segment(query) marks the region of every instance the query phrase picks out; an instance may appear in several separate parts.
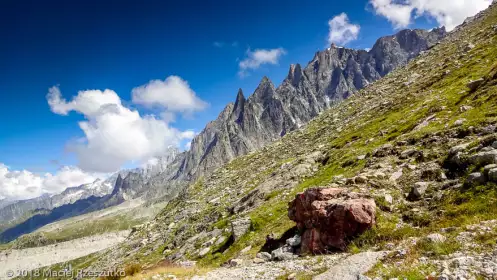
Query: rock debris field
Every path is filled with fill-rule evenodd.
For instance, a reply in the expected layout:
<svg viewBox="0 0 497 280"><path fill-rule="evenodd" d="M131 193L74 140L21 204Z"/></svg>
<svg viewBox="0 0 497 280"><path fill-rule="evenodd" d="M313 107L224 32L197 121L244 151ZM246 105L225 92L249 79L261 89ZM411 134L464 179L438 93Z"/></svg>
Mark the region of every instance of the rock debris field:
<svg viewBox="0 0 497 280"><path fill-rule="evenodd" d="M68 261L88 255L113 246L123 241L129 233L129 231L121 231L119 232L109 233L82 238L56 244L40 247L17 250L8 250L0 252L0 279L10 279L7 275L9 271L28 271L62 262Z"/></svg>

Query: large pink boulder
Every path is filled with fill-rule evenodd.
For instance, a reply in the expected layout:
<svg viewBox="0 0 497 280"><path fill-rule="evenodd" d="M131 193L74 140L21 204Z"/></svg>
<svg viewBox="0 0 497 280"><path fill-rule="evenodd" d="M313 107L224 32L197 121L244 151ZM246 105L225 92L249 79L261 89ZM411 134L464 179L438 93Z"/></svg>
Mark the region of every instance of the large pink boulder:
<svg viewBox="0 0 497 280"><path fill-rule="evenodd" d="M294 200L289 203L289 208L288 212L289 218L297 223L297 227L303 231L302 237L301 254L321 254L334 249L345 250L349 241L364 232L375 224L375 212L376 206L374 200L364 195L351 192L345 189L333 188L311 188L302 193L298 194Z"/></svg>

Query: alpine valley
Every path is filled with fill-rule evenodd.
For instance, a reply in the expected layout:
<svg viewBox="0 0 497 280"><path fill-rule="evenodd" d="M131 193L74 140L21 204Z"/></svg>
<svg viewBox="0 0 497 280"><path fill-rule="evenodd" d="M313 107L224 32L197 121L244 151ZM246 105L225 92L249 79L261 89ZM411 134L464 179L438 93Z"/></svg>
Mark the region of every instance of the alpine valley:
<svg viewBox="0 0 497 280"><path fill-rule="evenodd" d="M256 90L247 97L241 88L232 102L193 139L189 151L180 151L172 147L164 155L137 169L119 171L105 180L67 188L64 192L21 201L0 201L1 261L26 250L35 255L72 242L98 245L98 249L63 259L54 257L19 268L31 270L42 268L56 270L68 267L90 271L125 271L128 279L377 279L495 279L497 275L497 113L497 3L488 7L449 33L443 27L430 30L402 30L394 35L379 38L369 51L333 46L315 53L308 65L290 64L287 77L277 86L264 76Z"/></svg>

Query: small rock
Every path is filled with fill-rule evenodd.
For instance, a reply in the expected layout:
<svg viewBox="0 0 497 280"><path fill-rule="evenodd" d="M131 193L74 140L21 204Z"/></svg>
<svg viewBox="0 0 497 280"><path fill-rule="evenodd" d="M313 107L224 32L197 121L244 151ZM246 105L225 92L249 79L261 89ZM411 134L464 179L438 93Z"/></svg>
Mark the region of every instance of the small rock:
<svg viewBox="0 0 497 280"><path fill-rule="evenodd" d="M484 170L483 173L487 178L488 176L488 175L490 171L490 170L495 169L497 168L497 164L491 164L484 166Z"/></svg>
<svg viewBox="0 0 497 280"><path fill-rule="evenodd" d="M226 239L226 237L224 236L220 236L215 243L217 245L219 245L223 243Z"/></svg>
<svg viewBox="0 0 497 280"><path fill-rule="evenodd" d="M366 155L360 155L356 158L359 160L364 160L366 157Z"/></svg>
<svg viewBox="0 0 497 280"><path fill-rule="evenodd" d="M296 275L297 274L294 273L290 274L287 278L287 280L295 280L296 279Z"/></svg>
<svg viewBox="0 0 497 280"><path fill-rule="evenodd" d="M468 43L464 48L464 52L467 52L473 49L474 47L475 49L475 45L471 43Z"/></svg>
<svg viewBox="0 0 497 280"><path fill-rule="evenodd" d="M356 176L355 178L355 182L358 184L363 184L367 183L367 179L368 180L366 176Z"/></svg>
<svg viewBox="0 0 497 280"><path fill-rule="evenodd" d="M345 183L347 184L345 185L353 185L357 182L355 182L355 178L347 178Z"/></svg>
<svg viewBox="0 0 497 280"><path fill-rule="evenodd" d="M468 105L464 105L460 107L460 112L465 112L470 110L474 108L473 107Z"/></svg>
<svg viewBox="0 0 497 280"><path fill-rule="evenodd" d="M265 261L270 261L272 257L268 252L260 252L256 254L256 257L264 260Z"/></svg>
<svg viewBox="0 0 497 280"><path fill-rule="evenodd" d="M231 223L233 237L235 241L238 240L238 239L249 231L251 224L251 223L250 219L246 218L247 219L240 219L236 220Z"/></svg>
<svg viewBox="0 0 497 280"><path fill-rule="evenodd" d="M474 91L485 81L483 80L485 79L481 78L476 80L471 80L466 86L471 90L469 91Z"/></svg>
<svg viewBox="0 0 497 280"><path fill-rule="evenodd" d="M401 159L406 159L413 156L417 154L419 152L415 149L408 149L404 151L403 151L400 156Z"/></svg>
<svg viewBox="0 0 497 280"><path fill-rule="evenodd" d="M373 154L376 157L384 157L391 154L393 151L393 145L389 144L386 144L382 146L374 151Z"/></svg>
<svg viewBox="0 0 497 280"><path fill-rule="evenodd" d="M229 265L232 267L240 266L243 262L243 260L241 259L232 259L229 261Z"/></svg>
<svg viewBox="0 0 497 280"><path fill-rule="evenodd" d="M259 258L254 258L253 261L253 263L258 264L264 263L267 262L263 259Z"/></svg>
<svg viewBox="0 0 497 280"><path fill-rule="evenodd" d="M479 172L477 172L469 174L468 179L467 177L466 183L470 185L477 185L485 183L485 176Z"/></svg>
<svg viewBox="0 0 497 280"><path fill-rule="evenodd" d="M199 252L199 256L202 257L206 255L210 250L210 247L208 247L203 249Z"/></svg>
<svg viewBox="0 0 497 280"><path fill-rule="evenodd" d="M392 204L393 202L393 197L389 194L385 194L384 197L385 202L389 203L387 204Z"/></svg>
<svg viewBox="0 0 497 280"><path fill-rule="evenodd" d="M284 246L282 247L277 249L273 251L272 252L271 254L272 260L279 261L291 260L297 258L297 256L292 253L292 251L291 247Z"/></svg>
<svg viewBox="0 0 497 280"><path fill-rule="evenodd" d="M497 141L493 142L491 146L495 149L497 149Z"/></svg>
<svg viewBox="0 0 497 280"><path fill-rule="evenodd" d="M419 182L415 183L410 192L407 198L412 201L419 200L423 197L429 185L429 183L427 182Z"/></svg>
<svg viewBox="0 0 497 280"><path fill-rule="evenodd" d="M470 145L472 143L466 143L464 144L458 145L453 147L449 150L449 154L454 155L458 154L457 153L465 151Z"/></svg>
<svg viewBox="0 0 497 280"><path fill-rule="evenodd" d="M208 203L216 206L220 204L220 199L222 198L218 197L216 198L215 198L209 201Z"/></svg>
<svg viewBox="0 0 497 280"><path fill-rule="evenodd" d="M496 183L497 183L497 168L496 168L489 170L488 177L489 181Z"/></svg>
<svg viewBox="0 0 497 280"><path fill-rule="evenodd" d="M470 158L470 162L475 165L478 166L483 166L493 164L497 164L497 150L493 150L489 151L486 151L480 152L474 155Z"/></svg>
<svg viewBox="0 0 497 280"><path fill-rule="evenodd" d="M252 247L250 245L246 247L240 251L240 254L244 254L251 250Z"/></svg>
<svg viewBox="0 0 497 280"><path fill-rule="evenodd" d="M390 181L394 181L394 182L401 178L403 174L403 172L402 168L392 174L389 179Z"/></svg>
<svg viewBox="0 0 497 280"><path fill-rule="evenodd" d="M433 243L442 243L446 241L446 237L442 235L437 233L434 233L429 235L425 238L429 241Z"/></svg>
<svg viewBox="0 0 497 280"><path fill-rule="evenodd" d="M459 119L455 121L454 124L455 126L459 126L463 125L466 120L464 119Z"/></svg>
<svg viewBox="0 0 497 280"><path fill-rule="evenodd" d="M301 237L299 235L295 235L295 236L286 240L286 244L292 247L296 247L300 245L301 243Z"/></svg>

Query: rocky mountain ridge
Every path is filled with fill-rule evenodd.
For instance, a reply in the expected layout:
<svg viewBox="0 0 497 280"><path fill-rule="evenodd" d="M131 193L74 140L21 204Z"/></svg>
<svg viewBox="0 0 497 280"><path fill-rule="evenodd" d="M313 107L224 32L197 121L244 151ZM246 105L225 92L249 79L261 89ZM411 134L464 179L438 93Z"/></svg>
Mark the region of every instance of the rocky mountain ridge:
<svg viewBox="0 0 497 280"><path fill-rule="evenodd" d="M497 147L497 43L497 6L493 5L450 34L438 44L409 63L343 101L335 104L300 129L288 133L279 140L251 153L237 158L190 185L152 221L135 228L127 240L119 248L107 251L88 262L72 262L82 268L96 270L139 265L144 271L134 279L152 278L163 279L170 276L157 270L163 264L173 263L186 270L190 267L215 268L211 273L187 279L232 279L236 277L251 279L263 278L268 279L354 279L492 279L497 276L495 239L497 235L496 219ZM330 242L336 228L327 226L330 211L334 211L336 206L349 204L350 199L358 199L372 206L375 218L369 219L373 211L355 216L358 223L368 225L367 229L350 225L351 217L340 215L344 229L361 229L361 233L352 232L338 243ZM366 269L347 271L348 278L332 278L319 267L310 265L302 269L301 262L308 260L313 264L320 264L328 257L364 256L372 251L385 256L369 264ZM344 190L348 196L325 201L303 207L304 211L296 212L292 202L315 190ZM324 250L333 247L347 252L334 252L329 256L300 256L298 248L310 244ZM310 215L317 215L320 219L305 219ZM340 269L357 265L357 260ZM306 211L308 206L320 211Z"/></svg>
<svg viewBox="0 0 497 280"><path fill-rule="evenodd" d="M35 209L44 209L49 210L87 198L92 195L101 198L85 212L93 211L109 207L137 197L144 197L152 203L157 200L169 200L179 193L191 182L200 177L208 175L217 168L238 157L259 149L304 125L327 109L402 65L433 46L447 35L443 27L431 31L419 30L404 30L395 35L379 38L370 52L333 46L323 51L317 52L305 68L298 64L291 65L287 76L280 86L276 87L267 77L263 78L254 93L246 98L240 88L235 103L228 104L217 119L207 124L204 130L193 139L190 150L182 153L172 148L161 158L143 168L122 171L108 179L105 188L106 192L94 192L82 187L68 189L64 193L51 198L45 197L33 200L14 203L0 210L0 221L13 221L22 217ZM111 192L107 183L116 180Z"/></svg>
<svg viewBox="0 0 497 280"><path fill-rule="evenodd" d="M109 203L114 205L128 199L144 196L150 199L163 197L170 199L191 181L211 173L212 171L235 158L261 148L305 124L335 103L348 97L355 92L384 76L394 69L405 64L416 56L432 47L447 35L445 28L436 28L431 31L421 30L404 30L394 35L378 39L371 51L349 49L333 46L323 51L318 52L304 69L300 64L291 65L287 76L280 86L276 87L269 78L264 77L253 94L246 98L241 88L238 92L235 102L228 104L215 120L208 123L204 129L192 141L190 150L182 153L176 153L169 166L164 172L158 173L149 180L145 180L141 171L133 171L116 180L116 185Z"/></svg>
<svg viewBox="0 0 497 280"><path fill-rule="evenodd" d="M209 123L203 131L196 136L192 142L191 149L186 154L178 174L178 178L197 178L208 173L232 159L258 149L305 124L335 103L346 98L355 92L386 75L394 69L401 66L433 46L446 36L445 28L436 28L431 31L419 30L403 30L395 35L380 38L370 51L339 48L334 45L323 51L318 52L304 69L300 64L291 65L287 77L278 88L265 76L253 94L246 99L241 89L238 92L235 103L228 104L216 120Z"/></svg>

